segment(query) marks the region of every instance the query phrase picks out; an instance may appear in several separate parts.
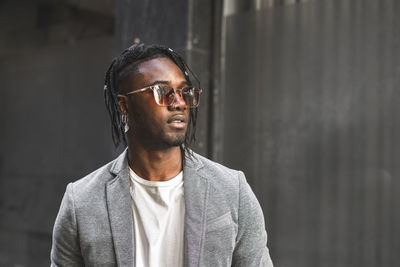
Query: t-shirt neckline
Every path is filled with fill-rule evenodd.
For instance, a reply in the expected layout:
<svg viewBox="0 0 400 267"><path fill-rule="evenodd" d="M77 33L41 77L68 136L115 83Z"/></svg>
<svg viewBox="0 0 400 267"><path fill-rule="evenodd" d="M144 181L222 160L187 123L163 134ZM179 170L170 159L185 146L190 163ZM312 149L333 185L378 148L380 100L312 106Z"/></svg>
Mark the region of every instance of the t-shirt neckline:
<svg viewBox="0 0 400 267"><path fill-rule="evenodd" d="M169 180L165 181L151 181L143 178L138 175L129 167L130 180L131 178L132 182L136 182L143 185L147 186L158 187L171 187L178 184L183 181L183 171L181 171L174 177Z"/></svg>

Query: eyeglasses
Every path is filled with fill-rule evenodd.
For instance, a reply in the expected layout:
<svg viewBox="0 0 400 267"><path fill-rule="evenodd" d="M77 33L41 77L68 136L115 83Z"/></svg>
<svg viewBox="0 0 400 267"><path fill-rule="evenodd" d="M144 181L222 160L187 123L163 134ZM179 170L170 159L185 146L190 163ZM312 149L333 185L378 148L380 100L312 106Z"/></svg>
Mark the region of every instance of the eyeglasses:
<svg viewBox="0 0 400 267"><path fill-rule="evenodd" d="M193 108L198 107L200 100L200 96L203 90L191 86L187 86L180 89L175 89L167 85L154 85L129 92L124 95L128 95L141 92L148 90L152 90L154 98L156 102L159 106L171 106L174 102L175 98L175 94L178 93L188 107Z"/></svg>

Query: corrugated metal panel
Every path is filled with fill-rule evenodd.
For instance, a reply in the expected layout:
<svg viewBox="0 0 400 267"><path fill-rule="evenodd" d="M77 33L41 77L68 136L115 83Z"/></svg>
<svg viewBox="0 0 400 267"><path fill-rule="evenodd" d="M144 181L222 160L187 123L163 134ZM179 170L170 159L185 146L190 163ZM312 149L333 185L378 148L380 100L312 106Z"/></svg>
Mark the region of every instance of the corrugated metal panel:
<svg viewBox="0 0 400 267"><path fill-rule="evenodd" d="M270 236L271 253L278 266L398 266L400 262L399 250L400 200L399 170L400 128L398 99L400 80L399 24L400 4L394 0L377 1L373 0L325 0L278 6L270 8L236 10L225 17L225 38L224 89L222 93L223 121L216 121L215 125L221 141L215 154L227 165L245 170L249 181L263 206Z"/></svg>

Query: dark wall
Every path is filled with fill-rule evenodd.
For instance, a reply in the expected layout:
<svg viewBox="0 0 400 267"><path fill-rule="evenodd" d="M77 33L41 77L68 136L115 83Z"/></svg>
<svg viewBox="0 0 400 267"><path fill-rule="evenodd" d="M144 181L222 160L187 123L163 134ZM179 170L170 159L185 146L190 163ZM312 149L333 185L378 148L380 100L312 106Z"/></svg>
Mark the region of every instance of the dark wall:
<svg viewBox="0 0 400 267"><path fill-rule="evenodd" d="M116 36L118 48L121 50L128 47L133 44L136 40L148 44L155 43L165 45L183 53L186 46L188 31L188 0L157 0L133 1L121 0L116 2L117 6L116 15Z"/></svg>
<svg viewBox="0 0 400 267"><path fill-rule="evenodd" d="M225 47L225 84L223 94L223 121L216 122L220 128L222 161L229 166L244 170L264 209L270 240L271 254L277 266L352 266L399 266L400 202L399 161L400 141L399 100L400 72L399 21L400 3L394 0L379 1L371 0L324 0L256 9L243 8L225 16L226 34Z"/></svg>
<svg viewBox="0 0 400 267"><path fill-rule="evenodd" d="M1 83L0 98L0 266L49 266L52 227L67 183L78 179L109 161L113 152L108 117L103 101L103 78L106 68L112 57L114 24L114 17L87 8L83 9L76 5L51 1L2 1L0 5L0 79Z"/></svg>

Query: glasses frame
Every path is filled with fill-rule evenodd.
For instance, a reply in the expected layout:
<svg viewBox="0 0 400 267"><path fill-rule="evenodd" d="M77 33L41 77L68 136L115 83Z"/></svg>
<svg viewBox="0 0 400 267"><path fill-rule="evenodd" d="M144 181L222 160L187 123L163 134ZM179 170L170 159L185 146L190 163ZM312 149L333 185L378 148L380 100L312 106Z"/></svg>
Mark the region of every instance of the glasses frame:
<svg viewBox="0 0 400 267"><path fill-rule="evenodd" d="M183 89L190 87L196 90L196 89L199 90L199 98L196 106L189 106L189 108L196 108L199 106L201 93L202 93L202 89L191 86L186 86L182 88L178 89L176 89L172 87L168 86L174 90L174 101L173 101L168 105L163 105L159 103L158 103L156 94L158 93L154 90L158 90L154 88L156 88L158 86L160 87L161 85L159 84L155 84L157 85L153 85L139 89L131 91L123 95L127 96L136 93L143 92L148 90L152 90L154 99L157 105L166 107L171 106L175 103L175 94L178 93L179 93L180 97L183 99L182 93ZM187 105L186 102L185 100L185 104Z"/></svg>

